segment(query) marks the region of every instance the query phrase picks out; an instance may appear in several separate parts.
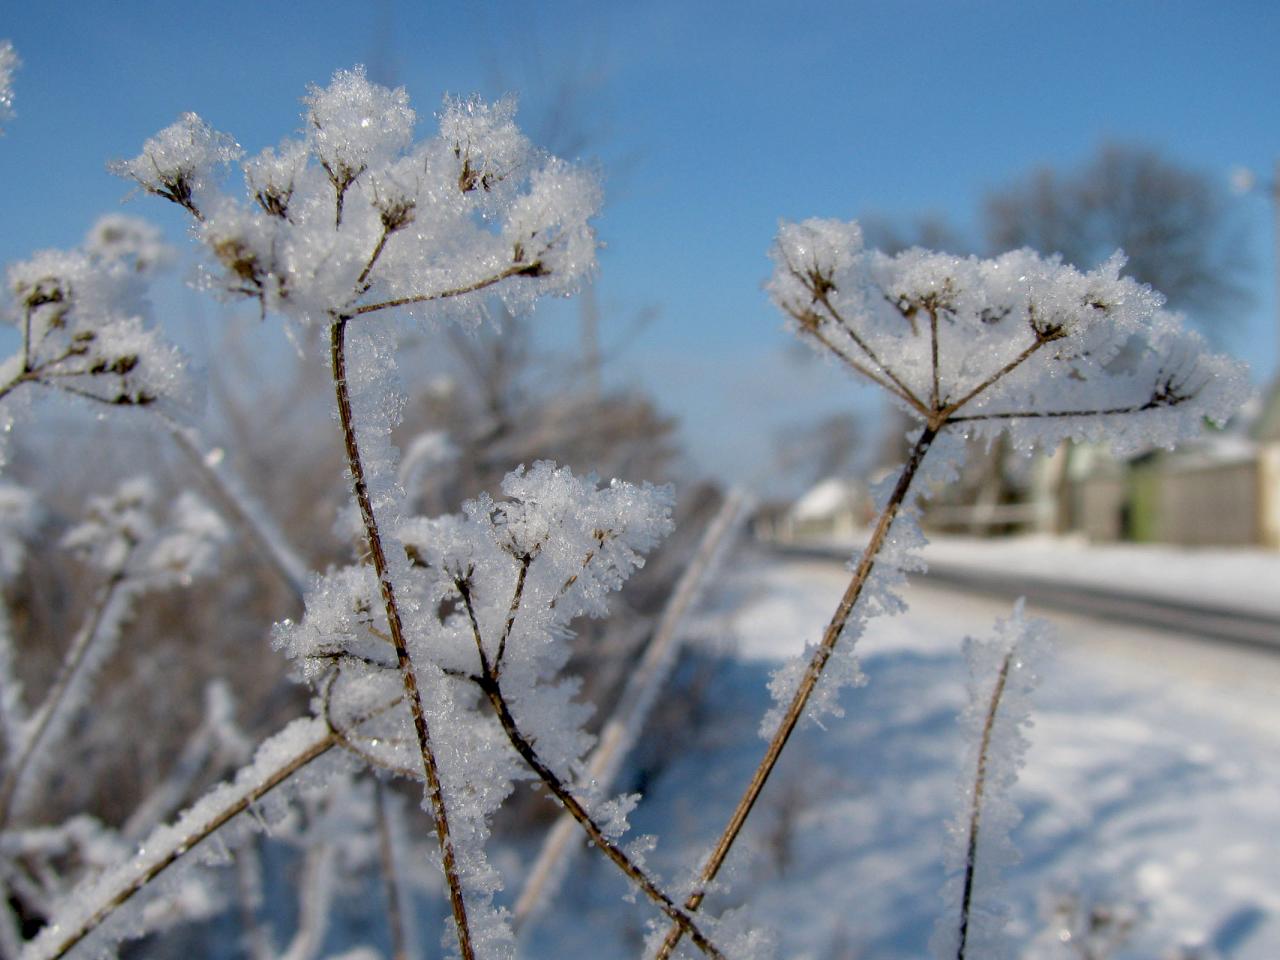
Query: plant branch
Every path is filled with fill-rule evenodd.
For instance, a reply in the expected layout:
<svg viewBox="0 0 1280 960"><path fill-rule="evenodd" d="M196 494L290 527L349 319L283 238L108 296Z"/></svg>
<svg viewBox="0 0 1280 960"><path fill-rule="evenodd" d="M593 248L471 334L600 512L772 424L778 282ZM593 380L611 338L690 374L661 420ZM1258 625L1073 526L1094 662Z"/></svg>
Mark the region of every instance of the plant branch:
<svg viewBox="0 0 1280 960"><path fill-rule="evenodd" d="M993 689L983 727L974 782L962 898L957 960L965 960L975 872L980 823L986 780L988 755L997 712L1004 693L1013 654L1009 652L1004 657Z"/></svg>
<svg viewBox="0 0 1280 960"><path fill-rule="evenodd" d="M34 942L28 953L28 960L55 960L64 956L195 846L208 838L238 815L245 812L296 773L337 745L337 738L330 730L313 733L265 772L219 788L220 801L214 809L194 808L183 815L174 827L166 829L165 849L158 851L146 850L146 862L142 863L136 858L127 865L129 875L118 884L103 884L101 878L89 882L97 887L74 899L76 916L84 917L66 928L59 924L55 915L42 938ZM93 902L95 893L101 902Z"/></svg>
<svg viewBox="0 0 1280 960"><path fill-rule="evenodd" d="M939 366L938 311L937 306L931 303L928 307L930 322L931 356L932 386L931 409L936 411L942 408L939 377Z"/></svg>
<svg viewBox="0 0 1280 960"><path fill-rule="evenodd" d="M820 644L813 654L798 687L770 741L752 778L734 810L712 853L704 865L695 889L684 902L685 910L696 911L705 898L707 886L715 879L769 778L790 736L795 729L860 596L921 465L940 428L925 426L915 443L876 525L842 598L825 630ZM670 959L685 931L674 924L656 955L660 960Z"/></svg>
<svg viewBox="0 0 1280 960"><path fill-rule="evenodd" d="M953 414L1018 367L1046 344L1058 337L1044 336L1037 334L1036 339L1016 357L958 400L948 405L940 411L944 418L950 420Z"/></svg>
<svg viewBox="0 0 1280 960"><path fill-rule="evenodd" d="M432 810L462 960L474 960L468 918L436 759L414 667L404 638L400 612L382 544L382 539L370 497L356 434L346 371L345 336L348 316L335 317L331 327L331 365L336 399L353 487L378 580L391 638L396 651L398 665L418 742L426 784L426 794Z"/></svg>
<svg viewBox="0 0 1280 960"><path fill-rule="evenodd" d="M351 318L386 309L415 304L450 299L485 289L512 277L523 276L540 276L543 269L541 261L534 261L529 264L515 264L493 275L463 286L433 293L413 295L355 307L351 311Z"/></svg>
<svg viewBox="0 0 1280 960"><path fill-rule="evenodd" d="M913 401L913 406L924 407L923 403L892 369L885 364L852 324L845 320L830 301L829 295L825 289L815 288L813 292L815 301L823 306L832 318L850 337L866 355L902 392Z"/></svg>
<svg viewBox="0 0 1280 960"><path fill-rule="evenodd" d="M519 558L519 566L516 583L502 634L500 638L493 665L493 674L495 678L500 676L507 643L512 631L516 617L522 603L527 574L534 557L532 553L524 553Z"/></svg>
<svg viewBox="0 0 1280 960"><path fill-rule="evenodd" d="M865 377L887 391L899 397L920 413L927 418L931 413L930 409L918 399L915 395L856 359L836 344L819 329L820 320L813 314L803 316L792 313L792 317L800 324L801 329L813 336L816 340L857 373Z"/></svg>
<svg viewBox="0 0 1280 960"><path fill-rule="evenodd" d="M948 423L960 423L989 420L1080 417L1090 417L1139 413L1164 406L1176 405L1176 402L1161 402L1154 398L1140 404L1108 408L1049 411L1027 411L1001 412L954 417L949 419Z"/></svg>
<svg viewBox="0 0 1280 960"><path fill-rule="evenodd" d="M496 677L489 675L477 681L493 708L510 743L531 770L539 777L569 814L579 823L595 845L607 857L670 918L681 934L687 933L698 948L714 960L724 960L723 954L702 932L687 911L680 908L657 884L653 879L607 836L564 782L541 758L532 744L523 734L509 708Z"/></svg>
<svg viewBox="0 0 1280 960"><path fill-rule="evenodd" d="M372 253L357 279L355 285L360 292L367 291L366 282L373 268L381 255L390 236L393 231L384 224L383 229Z"/></svg>

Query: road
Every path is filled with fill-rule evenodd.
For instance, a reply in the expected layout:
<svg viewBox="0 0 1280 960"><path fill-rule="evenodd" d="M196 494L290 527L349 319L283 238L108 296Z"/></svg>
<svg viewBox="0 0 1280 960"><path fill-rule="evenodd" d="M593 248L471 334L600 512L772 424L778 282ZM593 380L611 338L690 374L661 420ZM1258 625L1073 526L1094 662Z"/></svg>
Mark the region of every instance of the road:
<svg viewBox="0 0 1280 960"><path fill-rule="evenodd" d="M1059 611L1112 623L1128 624L1191 637L1249 647L1280 655L1280 617L1222 607L1188 598L1179 600L1048 580L1040 577L992 572L933 562L922 581L931 586L1008 599L1024 596L1033 607L1045 611ZM774 547L781 556L848 561L848 551L824 546L786 545Z"/></svg>

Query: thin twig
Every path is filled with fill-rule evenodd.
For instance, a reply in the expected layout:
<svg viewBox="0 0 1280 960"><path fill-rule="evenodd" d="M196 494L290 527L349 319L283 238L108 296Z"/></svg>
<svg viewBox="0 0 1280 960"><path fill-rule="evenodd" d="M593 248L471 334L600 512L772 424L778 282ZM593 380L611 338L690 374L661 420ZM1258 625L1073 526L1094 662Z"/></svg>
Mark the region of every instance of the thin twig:
<svg viewBox="0 0 1280 960"><path fill-rule="evenodd" d="M991 697L984 723L979 750L974 782L972 803L969 821L969 832L961 907L957 960L965 960L972 899L983 797L986 783L988 755L997 712L1005 689L1013 655L1011 650L1003 659Z"/></svg>
<svg viewBox="0 0 1280 960"><path fill-rule="evenodd" d="M791 314L801 325L802 330L808 333L854 371L875 383L883 389L901 398L925 417L930 416L931 411L913 394L856 359L835 343L813 324L805 324L801 318Z"/></svg>
<svg viewBox="0 0 1280 960"><path fill-rule="evenodd" d="M930 323L932 385L931 408L935 411L941 409L940 376L938 325L938 308L932 301L928 307Z"/></svg>
<svg viewBox="0 0 1280 960"><path fill-rule="evenodd" d="M695 945L712 960L724 960L724 956L699 928L687 911L682 909L658 886L654 880L605 834L586 809L559 777L540 757L530 741L524 736L512 714L496 679L490 676L480 680L478 684L489 700L510 743L527 765L549 789L567 812L579 823L595 845L642 891L670 918L677 929L688 934Z"/></svg>
<svg viewBox="0 0 1280 960"><path fill-rule="evenodd" d="M331 329L331 365L337 403L354 493L361 514L369 549L378 579L391 639L396 651L398 665L418 742L426 784L426 794L432 810L462 960L474 960L474 951L440 777L414 666L405 641L398 603L382 544L381 534L372 505L356 434L346 371L345 336L348 316L335 317Z"/></svg>
<svg viewBox="0 0 1280 960"><path fill-rule="evenodd" d="M717 876L772 772L791 734L798 723L871 573L892 526L939 428L926 425L914 445L841 600L826 629L820 644L813 654L802 679L768 745L761 761L701 872L695 889L684 902L685 910L696 911L705 898L707 887ZM670 958L683 935L683 929L673 925L656 956L661 960Z"/></svg>
<svg viewBox="0 0 1280 960"><path fill-rule="evenodd" d="M903 393L914 401L913 406L921 407L925 405L897 374L881 360L873 349L857 331L853 324L849 323L831 303L827 292L814 289L815 301L823 306L834 320L838 323L865 354Z"/></svg>
<svg viewBox="0 0 1280 960"><path fill-rule="evenodd" d="M300 770L335 747L338 741L331 731L326 730L323 735L311 738L286 757L265 777L255 778L253 786L229 798L225 804L179 838L172 840L166 853L142 870L121 888L108 895L106 900L61 934L49 948L33 952L33 956L55 960L64 956L96 929L118 909L122 907L199 843L208 838L238 815L245 812ZM83 907L83 900L78 900L77 907Z"/></svg>
<svg viewBox="0 0 1280 960"><path fill-rule="evenodd" d="M356 288L362 291L366 289L365 284L374 266L382 253L391 234L392 230L384 224L383 229L372 253L357 279L355 284Z"/></svg>
<svg viewBox="0 0 1280 960"><path fill-rule="evenodd" d="M951 417L949 423L960 423L989 420L1082 417L1091 417L1139 413L1173 403L1162 404L1153 398L1141 404L1121 407L1073 410L1000 412Z"/></svg>
<svg viewBox="0 0 1280 960"><path fill-rule="evenodd" d="M740 489L731 490L715 517L709 522L697 549L667 601L642 656L631 671L615 711L601 731L582 778L595 782L603 791L610 788L662 684L679 653L684 619L704 586L718 567L719 561L738 530L749 507L749 499ZM557 867L570 852L570 843L577 828L571 815L564 812L546 838L513 909L513 921L517 928L531 918L538 907L553 895L554 878L558 873Z"/></svg>
<svg viewBox="0 0 1280 960"><path fill-rule="evenodd" d="M1018 367L1047 343L1052 342L1053 338L1049 338L1037 335L1036 339L1016 357L958 400L946 406L941 412L946 418L950 419L954 413L962 408L968 403Z"/></svg>
<svg viewBox="0 0 1280 960"><path fill-rule="evenodd" d="M539 276L543 268L540 260L527 264L515 264L498 273L466 285L437 292L407 296L353 308L350 312L352 318L386 309L415 304L442 300L461 296L482 290L495 285L506 279L519 276Z"/></svg>
<svg viewBox="0 0 1280 960"><path fill-rule="evenodd" d="M500 676L508 640L511 634L517 614L522 603L527 574L530 566L534 558L532 553L525 553L520 556L516 583L502 634L500 638L494 660L493 669L495 677Z"/></svg>

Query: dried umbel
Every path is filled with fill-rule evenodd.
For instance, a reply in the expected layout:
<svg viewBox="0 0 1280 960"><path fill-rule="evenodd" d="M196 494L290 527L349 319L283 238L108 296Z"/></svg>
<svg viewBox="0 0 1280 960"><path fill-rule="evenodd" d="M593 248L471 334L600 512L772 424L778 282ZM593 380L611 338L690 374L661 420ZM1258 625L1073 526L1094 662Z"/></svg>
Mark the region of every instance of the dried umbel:
<svg viewBox="0 0 1280 960"><path fill-rule="evenodd" d="M305 99L305 139L289 140L243 161L236 142L189 113L146 143L139 157L113 165L113 170L192 213L212 257L207 282L227 295L257 298L264 308L304 323L324 323L337 314L355 316L395 308L429 310L472 319L483 297L497 293L513 311L526 308L541 294L570 292L594 265L596 242L588 220L599 208L600 194L594 175L539 152L516 128L514 101L445 100L437 135L414 142L416 118L404 89L391 90L368 81L362 68L337 73L328 87L312 87ZM247 191L238 198L220 188L220 168L240 161Z"/></svg>

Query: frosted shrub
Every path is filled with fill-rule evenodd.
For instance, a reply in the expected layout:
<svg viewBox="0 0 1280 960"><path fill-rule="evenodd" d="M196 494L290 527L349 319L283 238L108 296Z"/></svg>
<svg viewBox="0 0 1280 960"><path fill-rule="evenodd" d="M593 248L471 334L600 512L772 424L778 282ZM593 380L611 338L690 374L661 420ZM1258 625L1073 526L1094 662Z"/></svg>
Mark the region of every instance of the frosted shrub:
<svg viewBox="0 0 1280 960"><path fill-rule="evenodd" d="M493 296L512 312L527 309L539 295L570 293L594 263L593 216L600 196L593 177L532 147L515 126L513 101L447 100L435 136L414 141L415 116L403 91L377 87L357 68L306 96L306 134L244 161L236 143L190 113L145 143L140 157L113 165L116 172L188 211L206 256L202 284L223 298L249 298L296 329L319 328L327 332L328 364L361 532L363 560L312 579L301 620L278 625L275 639L315 691L315 713L263 744L250 766L144 842L145 853L100 877L40 933L33 955L60 956L72 949L101 947L142 930L125 905L164 876L181 851L208 848L212 838L304 771L332 769L319 759L339 752L377 769L424 781L424 805L433 819L457 944L463 957L511 955L512 932L491 899L501 884L483 854L491 817L518 779L538 777L608 858L707 954L723 956L637 859L617 845L632 798L614 801L575 784L585 776L585 708L572 699L577 686L561 677L571 620L604 613L606 601L671 527L669 491L615 480L605 486L544 461L508 474L499 499L481 495L456 516L429 518L408 515L389 438L404 403L395 382L395 318L420 317L474 321ZM32 267L13 276L19 299L46 274L68 273L74 265L58 260L49 271ZM246 189L238 196L224 189L225 166L240 161ZM18 375L40 383L43 371L24 359ZM35 312L47 298L25 294Z"/></svg>
<svg viewBox="0 0 1280 960"><path fill-rule="evenodd" d="M892 256L864 249L858 224L817 219L781 225L772 253L775 268L768 290L799 336L884 391L913 424L907 463L879 489L879 511L867 547L853 565L852 578L819 643L802 658L779 669L771 685L778 706L765 722L766 752L683 906L697 911L796 726L802 719L836 711L836 689L862 679L851 649L868 618L905 609L895 592L908 570L921 568L917 502L922 489L953 477L967 439L1008 435L1016 450L1048 449L1065 440L1108 442L1118 453L1174 444L1197 434L1206 420L1223 423L1246 397L1247 383L1242 364L1207 352L1201 338L1164 310L1160 294L1121 275L1121 254L1089 273L1024 249L983 261L914 249ZM992 879L1010 817L997 790L993 828L980 835L981 802L966 806L967 836L992 841L965 851L966 892L948 901L961 904L961 921L936 939L942 958L966 957L966 939L988 957L1000 941L999 915L985 899L971 916L973 879ZM1007 733L996 751L975 747L986 760L967 782L1006 786L1019 754ZM1011 715L998 710L1001 696L988 694L974 710L985 711L997 728L1016 727L1024 707L1015 704ZM673 926L657 955L671 957L683 933ZM1000 636L1020 632L1006 625Z"/></svg>
<svg viewBox="0 0 1280 960"><path fill-rule="evenodd" d="M520 780L537 780L670 927L651 929L657 957L692 948L713 959L757 960L773 948L746 908L705 920L697 913L798 722L839 712L839 688L863 680L850 647L868 619L904 609L896 591L906 571L921 568L916 504L922 487L951 475L968 439L1007 435L1025 452L1069 440L1106 440L1122 451L1174 443L1232 412L1245 389L1239 365L1207 353L1149 289L1121 276L1121 258L1087 273L1023 250L983 261L913 250L891 258L863 249L857 224L813 220L780 228L770 292L800 335L882 389L913 420L907 464L880 492L881 512L843 598L818 644L774 675L765 756L706 862L676 898L645 864L646 838L621 845L637 796L611 797L598 785L576 684L565 672L574 620L596 616L672 527L669 489L579 475L546 460L511 469L497 492L477 493L454 515L415 516L402 483L454 455L447 436L425 436L402 466L390 438L406 401L397 383L398 327L414 321L477 323L495 300L515 314L547 295L570 294L594 267L599 189L592 175L534 148L516 127L514 101L445 100L435 133L419 140L407 94L370 83L358 67L305 95L304 134L247 158L235 140L188 113L144 143L140 155L112 166L144 192L185 209L202 255L201 287L284 320L300 344L322 343L359 531L355 560L308 575L267 519L217 468L176 412L187 381L184 359L149 326L144 282L170 258L152 228L126 217L101 220L79 250L42 252L8 270L9 316L21 332L21 348L0 371L5 417L20 397L56 390L99 405L156 413L208 482L219 512L186 495L157 513L153 485L135 480L88 504L88 518L64 540L104 582L49 694L29 716L13 672L7 624L0 623L0 711L7 747L0 793L0 825L29 802L138 595L187 583L209 570L229 525L260 550L305 601L301 615L275 625L272 640L311 691L311 710L247 753L224 690L213 688L190 748L197 759L216 749L239 756L240 770L165 825L157 825L194 779L193 760L116 832L82 817L51 829L0 832L0 879L49 920L27 944L11 915L0 926L0 950L33 958L102 954L170 917L203 917L217 908L191 864L222 861L235 845L242 897L254 914L263 884L251 832L264 824L298 849L308 874L298 893L298 929L283 956L318 957L341 869L380 860L397 953L407 950L398 880L409 875L412 843L379 776L420 781L452 921L448 937L463 958L514 956L515 940L486 851L492 818ZM970 643L973 703L965 720L972 736L946 903L936 943L944 957L1002 950L996 878L1014 816L1006 796L1022 754L1020 734L1043 630L1017 613L986 643ZM0 575L20 568L30 495L0 488ZM245 937L255 959L281 953L261 923ZM7 110L12 51L0 46L0 111ZM58 871L71 850L84 869Z"/></svg>

